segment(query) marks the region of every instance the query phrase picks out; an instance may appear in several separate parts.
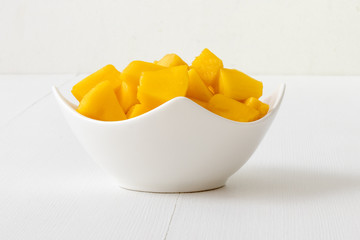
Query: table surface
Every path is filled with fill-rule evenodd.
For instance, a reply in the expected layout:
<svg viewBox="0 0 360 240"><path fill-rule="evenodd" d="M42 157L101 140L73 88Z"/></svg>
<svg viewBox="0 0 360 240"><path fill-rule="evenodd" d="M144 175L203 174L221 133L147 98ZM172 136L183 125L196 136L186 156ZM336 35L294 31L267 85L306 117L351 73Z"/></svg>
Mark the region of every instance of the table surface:
<svg viewBox="0 0 360 240"><path fill-rule="evenodd" d="M63 117L51 93L51 86L56 85L67 92L84 75L0 75L0 90L0 239L196 239L272 239L276 240L287 239L337 239L360 240L360 110L359 103L360 77L257 76L264 83L266 95L282 82L287 82L287 90L279 114L258 149L245 166L230 178L226 186L216 190L196 193L162 194L135 192L119 188L109 176L91 160L75 138Z"/></svg>

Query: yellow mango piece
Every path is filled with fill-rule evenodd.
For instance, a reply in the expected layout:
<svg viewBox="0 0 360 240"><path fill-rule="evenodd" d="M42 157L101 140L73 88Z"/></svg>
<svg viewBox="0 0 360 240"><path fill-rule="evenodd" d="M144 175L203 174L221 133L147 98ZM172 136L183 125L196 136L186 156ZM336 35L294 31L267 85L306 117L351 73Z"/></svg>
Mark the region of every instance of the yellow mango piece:
<svg viewBox="0 0 360 240"><path fill-rule="evenodd" d="M216 94L211 98L209 102L210 110L216 114L228 119L241 122L248 122L252 121L257 120L260 114L258 110L255 109L233 99L225 96L221 94Z"/></svg>
<svg viewBox="0 0 360 240"><path fill-rule="evenodd" d="M142 72L149 71L155 71L160 70L165 68L165 67L152 63L141 61L132 61L123 71L122 73L128 75L132 77L136 84L138 84Z"/></svg>
<svg viewBox="0 0 360 240"><path fill-rule="evenodd" d="M198 74L195 70L196 69L190 69L188 72L189 78L189 82L187 91L186 95L187 97L197 99L203 101L208 102L213 95L209 89L202 80Z"/></svg>
<svg viewBox="0 0 360 240"><path fill-rule="evenodd" d="M119 101L125 112L129 111L130 107L140 102L137 99L137 91L141 74L145 71L155 71L160 70L166 68L152 63L140 61L133 61L124 69L121 75L121 86L117 88L115 92Z"/></svg>
<svg viewBox="0 0 360 240"><path fill-rule="evenodd" d="M189 66L177 55L175 54L166 54L161 60L153 62L155 63L155 64L166 67L171 67L183 65Z"/></svg>
<svg viewBox="0 0 360 240"><path fill-rule="evenodd" d="M144 104L150 107L154 108L176 97L181 96L185 96L188 86L189 78L186 65L168 68L163 70L148 72L143 72L143 73L140 79L140 84L138 88L138 92L137 97L141 104Z"/></svg>
<svg viewBox="0 0 360 240"><path fill-rule="evenodd" d="M136 104L134 105L133 105L130 109L127 114L127 116L129 119L143 114L153 109L153 108L150 107L143 104Z"/></svg>
<svg viewBox="0 0 360 240"><path fill-rule="evenodd" d="M71 91L75 98L80 102L85 95L94 87L99 83L105 80L106 80L110 81L111 85L114 89L120 85L121 84L120 75L121 75L119 71L112 65L106 65L106 66L85 78L72 87L72 91Z"/></svg>
<svg viewBox="0 0 360 240"><path fill-rule="evenodd" d="M115 88L115 93L121 106L122 106L124 111L128 113L129 108L136 104L139 103L137 99L137 90L138 86L137 81L136 79L135 81L131 75L123 74L121 74L121 78L122 82L121 81L121 86L116 89Z"/></svg>
<svg viewBox="0 0 360 240"><path fill-rule="evenodd" d="M214 87L212 86L208 86L208 88L212 94L216 94L218 92L216 92Z"/></svg>
<svg viewBox="0 0 360 240"><path fill-rule="evenodd" d="M135 105L134 105L131 107L130 108L126 114L126 115L128 119L132 117L129 117L132 115L135 107Z"/></svg>
<svg viewBox="0 0 360 240"><path fill-rule="evenodd" d="M219 86L219 93L239 101L245 100L250 97L258 98L262 96L263 86L262 82L258 81L243 73L237 70L233 69L220 69Z"/></svg>
<svg viewBox="0 0 360 240"><path fill-rule="evenodd" d="M117 121L126 119L126 116L122 108L117 99L110 81L104 81L98 84L83 97L77 109L78 112L83 115L93 119L105 121Z"/></svg>
<svg viewBox="0 0 360 240"><path fill-rule="evenodd" d="M223 68L223 63L221 59L220 59L209 50L206 47L197 58L192 62L191 68L195 69L201 78L205 83L207 85L216 85L216 84L219 74L220 69Z"/></svg>
<svg viewBox="0 0 360 240"><path fill-rule="evenodd" d="M209 110L210 109L209 104L210 103L206 102L193 98L189 98L196 103L204 108Z"/></svg>
<svg viewBox="0 0 360 240"><path fill-rule="evenodd" d="M245 105L246 105L255 109L259 111L260 113L259 119L266 115L269 110L269 105L265 103L262 102L256 98L252 97L251 97L247 99L246 98Z"/></svg>

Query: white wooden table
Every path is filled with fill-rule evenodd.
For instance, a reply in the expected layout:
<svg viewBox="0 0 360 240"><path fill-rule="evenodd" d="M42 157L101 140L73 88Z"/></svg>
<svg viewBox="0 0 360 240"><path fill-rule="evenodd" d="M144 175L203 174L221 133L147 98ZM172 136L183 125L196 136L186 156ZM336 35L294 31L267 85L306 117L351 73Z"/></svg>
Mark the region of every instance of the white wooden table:
<svg viewBox="0 0 360 240"><path fill-rule="evenodd" d="M360 240L360 103L359 99L360 77L271 77L259 76L268 92L281 82L287 82L287 90L282 106L276 120L258 149L246 165L231 178L225 187L214 191L186 194L157 194L128 191L120 188L89 158L71 132L51 94L51 84L66 89L84 76L73 75L1 75L0 80L0 240L21 239L222 239L275 239L300 239L337 239Z"/></svg>

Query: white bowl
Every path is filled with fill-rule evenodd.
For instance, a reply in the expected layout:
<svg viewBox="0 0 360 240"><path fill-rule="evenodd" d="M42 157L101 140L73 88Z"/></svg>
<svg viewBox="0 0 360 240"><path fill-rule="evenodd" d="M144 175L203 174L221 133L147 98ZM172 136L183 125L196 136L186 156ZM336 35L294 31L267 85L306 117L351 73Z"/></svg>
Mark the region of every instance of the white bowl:
<svg viewBox="0 0 360 240"><path fill-rule="evenodd" d="M53 92L61 109L68 123L80 142L91 157L116 179L120 186L127 189L152 192L190 192L214 189L225 185L227 179L246 163L257 147L273 121L280 106L285 90L285 83L270 96L262 100L270 105L269 113L261 119L250 123L237 122L223 118L207 110L185 97L178 97L171 100L151 111L135 118L122 121L107 122L90 119L78 113L75 105L71 103L62 96L56 87L53 87Z"/></svg>

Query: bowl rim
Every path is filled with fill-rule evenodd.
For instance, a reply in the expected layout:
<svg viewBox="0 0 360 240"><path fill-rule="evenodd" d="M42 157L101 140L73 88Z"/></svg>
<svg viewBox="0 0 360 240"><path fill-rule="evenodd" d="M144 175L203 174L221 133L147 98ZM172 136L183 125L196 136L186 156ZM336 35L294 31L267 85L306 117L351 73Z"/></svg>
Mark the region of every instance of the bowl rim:
<svg viewBox="0 0 360 240"><path fill-rule="evenodd" d="M269 112L263 117L257 120L250 122L240 122L228 119L214 113L206 109L190 99L186 97L176 97L147 112L136 117L129 119L122 120L118 121L105 121L93 119L85 116L81 114L74 109L76 106L64 97L56 86L52 86L52 91L58 103L62 105L66 109L76 116L86 121L98 124L111 125L126 124L131 122L140 121L145 118L153 115L160 111L162 111L167 108L169 108L173 105L179 102L183 102L186 104L190 104L190 106L195 107L200 111L202 111L210 116L220 119L224 121L239 125L253 125L261 123L270 117L273 113L280 105L282 101L286 88L286 83L282 83L273 93L265 97L266 98L274 97L275 101L270 108Z"/></svg>

